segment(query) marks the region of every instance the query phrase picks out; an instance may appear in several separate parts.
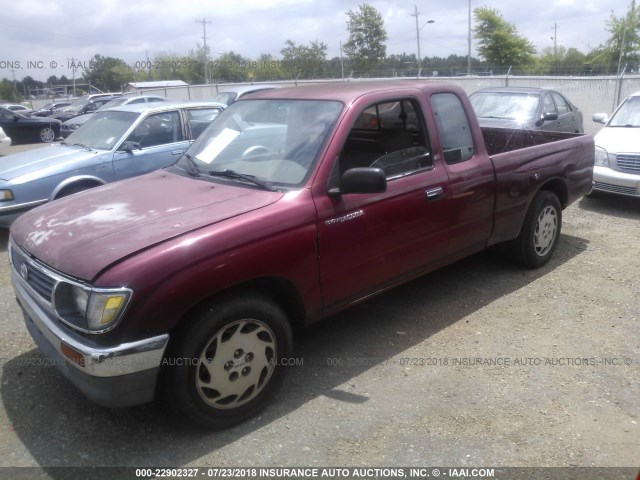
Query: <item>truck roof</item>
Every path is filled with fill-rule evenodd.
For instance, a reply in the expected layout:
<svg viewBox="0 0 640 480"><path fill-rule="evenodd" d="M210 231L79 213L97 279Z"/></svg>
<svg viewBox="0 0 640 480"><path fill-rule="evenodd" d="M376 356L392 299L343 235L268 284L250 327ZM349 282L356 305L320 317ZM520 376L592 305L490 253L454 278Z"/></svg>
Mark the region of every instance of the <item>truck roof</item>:
<svg viewBox="0 0 640 480"><path fill-rule="evenodd" d="M419 89L425 92L448 90L448 91L459 90L457 86L440 82L413 80L390 80L386 81L365 81L335 82L319 84L307 84L303 85L257 92L251 95L251 99L301 99L324 100L335 100L349 103L360 96L377 92L412 89Z"/></svg>

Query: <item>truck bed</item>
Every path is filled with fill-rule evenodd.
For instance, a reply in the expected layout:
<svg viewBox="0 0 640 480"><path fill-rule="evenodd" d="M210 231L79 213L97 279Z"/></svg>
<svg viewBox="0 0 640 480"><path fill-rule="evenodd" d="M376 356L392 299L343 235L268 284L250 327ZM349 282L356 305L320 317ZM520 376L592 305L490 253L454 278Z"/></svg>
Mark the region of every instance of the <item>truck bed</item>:
<svg viewBox="0 0 640 480"><path fill-rule="evenodd" d="M492 156L498 154L533 146L555 142L566 139L584 136L583 134L578 134L562 132L537 131L533 130L493 128L481 128L488 154Z"/></svg>

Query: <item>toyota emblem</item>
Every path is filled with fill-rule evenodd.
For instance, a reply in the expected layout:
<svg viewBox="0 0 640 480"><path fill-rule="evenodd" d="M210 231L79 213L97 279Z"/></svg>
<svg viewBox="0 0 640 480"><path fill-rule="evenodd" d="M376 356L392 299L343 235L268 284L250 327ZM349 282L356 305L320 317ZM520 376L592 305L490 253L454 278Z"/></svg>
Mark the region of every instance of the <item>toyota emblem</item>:
<svg viewBox="0 0 640 480"><path fill-rule="evenodd" d="M22 277L25 281L29 279L28 278L29 274L27 265L24 263L22 263L20 267L20 273Z"/></svg>

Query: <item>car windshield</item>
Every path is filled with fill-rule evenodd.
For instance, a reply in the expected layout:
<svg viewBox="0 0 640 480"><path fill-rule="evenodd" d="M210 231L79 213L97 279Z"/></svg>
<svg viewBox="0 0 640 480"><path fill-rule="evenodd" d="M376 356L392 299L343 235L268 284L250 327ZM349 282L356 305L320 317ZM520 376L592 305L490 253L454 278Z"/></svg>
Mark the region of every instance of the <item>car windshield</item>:
<svg viewBox="0 0 640 480"><path fill-rule="evenodd" d="M537 95L532 95L508 92L478 92L471 95L470 100L476 114L480 118L493 118L514 120L520 123L526 123L533 118L538 106L539 98Z"/></svg>
<svg viewBox="0 0 640 480"><path fill-rule="evenodd" d="M228 173L244 175L266 184L288 187L299 186L306 178L319 152L342 109L342 103L334 101L285 100L253 100L236 102L221 114L198 138L177 165L193 173L193 166L197 167L195 174Z"/></svg>
<svg viewBox="0 0 640 480"><path fill-rule="evenodd" d="M635 96L627 99L615 113L609 122L608 127L640 127L640 96Z"/></svg>
<svg viewBox="0 0 640 480"><path fill-rule="evenodd" d="M106 110L106 109L118 106L124 104L128 99L123 97L121 98L117 98L110 101L106 103L101 107L96 111L99 111Z"/></svg>
<svg viewBox="0 0 640 480"><path fill-rule="evenodd" d="M86 97L81 97L76 100L68 107L67 106L66 111L78 112L82 110L83 107L89 103L89 99Z"/></svg>
<svg viewBox="0 0 640 480"><path fill-rule="evenodd" d="M117 145L122 137L134 123L140 114L132 112L107 111L103 112L98 112L93 116L77 130L67 137L64 143L71 144L77 144L94 149L105 150L111 150Z"/></svg>
<svg viewBox="0 0 640 480"><path fill-rule="evenodd" d="M237 94L236 92L221 92L214 96L213 101L215 102L219 102L224 104L229 105L235 101Z"/></svg>

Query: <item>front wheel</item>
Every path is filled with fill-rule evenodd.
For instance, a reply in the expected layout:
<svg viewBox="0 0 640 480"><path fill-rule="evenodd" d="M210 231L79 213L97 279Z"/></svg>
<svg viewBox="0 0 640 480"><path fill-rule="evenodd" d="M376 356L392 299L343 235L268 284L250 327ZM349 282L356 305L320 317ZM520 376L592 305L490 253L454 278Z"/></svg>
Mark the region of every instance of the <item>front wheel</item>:
<svg viewBox="0 0 640 480"><path fill-rule="evenodd" d="M39 137L41 141L45 143L49 143L53 142L56 138L56 135L54 129L49 126L44 126L46 127L42 127L39 131Z"/></svg>
<svg viewBox="0 0 640 480"><path fill-rule="evenodd" d="M161 388L163 400L179 414L197 424L216 429L230 427L255 415L265 407L282 379L283 368L278 361L290 355L292 348L292 338L290 326L284 313L278 305L263 295L248 292L233 295L213 303L195 316L176 336L172 343L163 368Z"/></svg>
<svg viewBox="0 0 640 480"><path fill-rule="evenodd" d="M535 197L526 215L520 235L510 243L511 249L517 261L529 268L537 268L542 266L550 260L557 245L561 230L562 218L562 211L560 203L556 195L547 191L541 191Z"/></svg>

